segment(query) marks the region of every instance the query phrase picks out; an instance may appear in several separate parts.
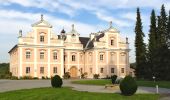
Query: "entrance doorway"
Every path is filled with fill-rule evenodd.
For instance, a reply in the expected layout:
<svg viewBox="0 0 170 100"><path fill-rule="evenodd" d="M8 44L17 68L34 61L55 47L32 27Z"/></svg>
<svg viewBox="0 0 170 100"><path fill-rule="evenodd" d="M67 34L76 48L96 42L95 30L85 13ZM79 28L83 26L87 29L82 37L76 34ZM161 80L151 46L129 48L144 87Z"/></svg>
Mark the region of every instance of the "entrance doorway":
<svg viewBox="0 0 170 100"><path fill-rule="evenodd" d="M77 78L77 68L74 66L70 68L70 74L71 78Z"/></svg>

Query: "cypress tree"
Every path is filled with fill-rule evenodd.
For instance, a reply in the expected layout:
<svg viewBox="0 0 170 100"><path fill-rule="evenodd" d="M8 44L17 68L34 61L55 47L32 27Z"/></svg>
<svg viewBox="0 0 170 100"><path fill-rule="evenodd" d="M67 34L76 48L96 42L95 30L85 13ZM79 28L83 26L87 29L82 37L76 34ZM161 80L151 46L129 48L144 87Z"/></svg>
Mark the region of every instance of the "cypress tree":
<svg viewBox="0 0 170 100"><path fill-rule="evenodd" d="M154 56L153 58L154 52L154 51L157 47L157 39L156 41L157 37L156 23L156 19L155 12L156 11L152 10L150 20L151 20L150 24L149 37L148 50L148 54L147 59L148 57L148 63L147 61L148 65L146 69L147 71L147 78L152 78L152 77L154 73L152 72L154 72L153 69L154 71L153 66L154 61L153 63Z"/></svg>
<svg viewBox="0 0 170 100"><path fill-rule="evenodd" d="M167 32L168 40L167 38L168 47L170 47L170 10L169 13L167 26Z"/></svg>
<svg viewBox="0 0 170 100"><path fill-rule="evenodd" d="M166 45L167 37L167 17L164 5L163 4L161 8L160 19L160 28L159 29L161 33L161 45Z"/></svg>
<svg viewBox="0 0 170 100"><path fill-rule="evenodd" d="M145 36L142 30L142 23L140 15L140 11L138 7L137 10L137 15L136 20L137 18L135 29L135 35L136 33L135 42L136 56L136 74L137 78L144 78L145 72L146 57L146 52L145 43L143 41L143 37L145 37Z"/></svg>

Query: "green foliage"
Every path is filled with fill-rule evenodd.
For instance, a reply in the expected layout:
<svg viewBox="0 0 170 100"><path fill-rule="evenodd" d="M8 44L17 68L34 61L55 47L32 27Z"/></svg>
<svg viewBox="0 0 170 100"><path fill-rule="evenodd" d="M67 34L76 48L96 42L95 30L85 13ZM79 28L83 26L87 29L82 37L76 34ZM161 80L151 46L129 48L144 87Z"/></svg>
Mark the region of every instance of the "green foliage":
<svg viewBox="0 0 170 100"><path fill-rule="evenodd" d="M94 74L93 77L95 79L99 79L100 74L99 76L99 74Z"/></svg>
<svg viewBox="0 0 170 100"><path fill-rule="evenodd" d="M137 9L137 15L136 20L137 18L135 29L136 36L135 38L135 42L136 56L136 76L139 78L143 78L145 74L146 70L145 72L146 57L146 48L145 48L146 46L144 42L143 37L145 37L145 36L142 30L142 23L140 15L140 11L138 7Z"/></svg>
<svg viewBox="0 0 170 100"><path fill-rule="evenodd" d="M9 79L14 80L18 80L18 77L14 76L13 76Z"/></svg>
<svg viewBox="0 0 170 100"><path fill-rule="evenodd" d="M115 84L116 78L117 80L117 75L112 75L111 78L112 84Z"/></svg>
<svg viewBox="0 0 170 100"><path fill-rule="evenodd" d="M51 83L52 87L56 88L60 88L62 85L63 84L62 80L59 75L55 75L55 76L51 78Z"/></svg>
<svg viewBox="0 0 170 100"><path fill-rule="evenodd" d="M0 63L0 79L7 79L11 78L11 74L9 72L9 63Z"/></svg>
<svg viewBox="0 0 170 100"><path fill-rule="evenodd" d="M40 79L37 77L33 77L33 79Z"/></svg>
<svg viewBox="0 0 170 100"><path fill-rule="evenodd" d="M68 72L64 73L63 78L65 79L69 79L70 78L70 74L71 73Z"/></svg>
<svg viewBox="0 0 170 100"><path fill-rule="evenodd" d="M42 76L41 80L42 79L46 79L46 77Z"/></svg>
<svg viewBox="0 0 170 100"><path fill-rule="evenodd" d="M87 72L86 72L82 74L81 73L81 78L84 79L87 77Z"/></svg>
<svg viewBox="0 0 170 100"><path fill-rule="evenodd" d="M20 79L27 80L33 79L33 77L31 76L22 76L24 77L20 77Z"/></svg>
<svg viewBox="0 0 170 100"><path fill-rule="evenodd" d="M137 87L138 87L135 80L130 76L126 76L121 82L120 85L120 89L122 94L128 96L132 95L137 91Z"/></svg>

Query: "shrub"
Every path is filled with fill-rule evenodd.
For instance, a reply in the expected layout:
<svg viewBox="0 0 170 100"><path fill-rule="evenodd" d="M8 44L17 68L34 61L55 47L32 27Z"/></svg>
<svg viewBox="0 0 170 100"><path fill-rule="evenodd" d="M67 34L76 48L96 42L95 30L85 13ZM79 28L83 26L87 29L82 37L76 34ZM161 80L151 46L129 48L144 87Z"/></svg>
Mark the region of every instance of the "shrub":
<svg viewBox="0 0 170 100"><path fill-rule="evenodd" d="M70 78L70 74L71 73L68 72L64 73L63 78L65 79L69 79Z"/></svg>
<svg viewBox="0 0 170 100"><path fill-rule="evenodd" d="M28 79L33 79L32 76L24 76L20 79L28 80L26 79L30 80Z"/></svg>
<svg viewBox="0 0 170 100"><path fill-rule="evenodd" d="M99 79L99 74L94 74L93 77L95 79Z"/></svg>
<svg viewBox="0 0 170 100"><path fill-rule="evenodd" d="M18 77L14 76L13 76L9 79L14 80L18 80Z"/></svg>
<svg viewBox="0 0 170 100"><path fill-rule="evenodd" d="M61 87L63 83L62 80L59 75L55 75L55 76L51 78L51 83L52 87L57 88Z"/></svg>
<svg viewBox="0 0 170 100"><path fill-rule="evenodd" d="M81 75L82 80L83 79L87 77L87 72L86 72L82 74Z"/></svg>
<svg viewBox="0 0 170 100"><path fill-rule="evenodd" d="M112 75L111 78L112 84L115 84L116 78L117 80L117 75Z"/></svg>
<svg viewBox="0 0 170 100"><path fill-rule="evenodd" d="M40 79L37 77L33 77L33 79Z"/></svg>
<svg viewBox="0 0 170 100"><path fill-rule="evenodd" d="M120 85L120 89L122 94L128 96L132 95L136 92L137 88L137 85L135 80L130 76L126 76L121 82Z"/></svg>
<svg viewBox="0 0 170 100"><path fill-rule="evenodd" d="M46 79L43 75L42 78L42 79Z"/></svg>

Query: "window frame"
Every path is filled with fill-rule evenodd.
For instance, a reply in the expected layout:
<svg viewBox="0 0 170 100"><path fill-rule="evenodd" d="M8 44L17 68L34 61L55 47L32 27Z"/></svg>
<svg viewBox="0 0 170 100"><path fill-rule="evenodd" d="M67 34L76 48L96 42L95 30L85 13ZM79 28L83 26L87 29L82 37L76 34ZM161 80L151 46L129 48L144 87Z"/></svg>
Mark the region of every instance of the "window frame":
<svg viewBox="0 0 170 100"><path fill-rule="evenodd" d="M100 68L100 73L104 73L104 68Z"/></svg>
<svg viewBox="0 0 170 100"><path fill-rule="evenodd" d="M26 74L30 74L31 67L30 69L30 67L26 67Z"/></svg>
<svg viewBox="0 0 170 100"><path fill-rule="evenodd" d="M115 73L115 68L111 68L111 73Z"/></svg>
<svg viewBox="0 0 170 100"><path fill-rule="evenodd" d="M103 61L104 59L104 54L100 54L100 61Z"/></svg>
<svg viewBox="0 0 170 100"><path fill-rule="evenodd" d="M53 74L56 74L57 72L57 67L53 67Z"/></svg>
<svg viewBox="0 0 170 100"><path fill-rule="evenodd" d="M58 58L58 54L55 50L53 53L53 60L57 60Z"/></svg>
<svg viewBox="0 0 170 100"><path fill-rule="evenodd" d="M40 67L40 74L44 74L44 67Z"/></svg>
<svg viewBox="0 0 170 100"><path fill-rule="evenodd" d="M121 73L124 73L125 72L125 68L121 68Z"/></svg>
<svg viewBox="0 0 170 100"><path fill-rule="evenodd" d="M40 51L40 58L41 60L45 58L45 52L44 51ZM42 53L43 53L43 54L42 55Z"/></svg>
<svg viewBox="0 0 170 100"><path fill-rule="evenodd" d="M40 37L40 42L43 43L44 43L45 39L45 36L41 34Z"/></svg>
<svg viewBox="0 0 170 100"><path fill-rule="evenodd" d="M30 59L31 57L31 51L26 51L26 57L25 55L26 59ZM28 55L28 53L29 53L29 54Z"/></svg>
<svg viewBox="0 0 170 100"><path fill-rule="evenodd" d="M76 55L72 55L72 61L76 61Z"/></svg>

